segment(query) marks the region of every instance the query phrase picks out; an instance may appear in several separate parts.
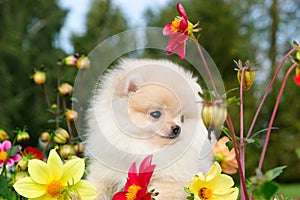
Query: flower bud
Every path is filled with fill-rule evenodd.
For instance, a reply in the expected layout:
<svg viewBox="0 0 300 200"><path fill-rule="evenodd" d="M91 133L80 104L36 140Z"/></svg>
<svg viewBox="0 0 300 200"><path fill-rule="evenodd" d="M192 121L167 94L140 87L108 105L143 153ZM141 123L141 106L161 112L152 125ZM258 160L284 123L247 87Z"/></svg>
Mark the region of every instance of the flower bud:
<svg viewBox="0 0 300 200"><path fill-rule="evenodd" d="M75 151L73 147L74 146L68 145L63 145L61 146L60 147L59 152L61 157L64 159L68 159L69 156L71 156L75 155Z"/></svg>
<svg viewBox="0 0 300 200"><path fill-rule="evenodd" d="M19 162L18 162L16 166L16 170L17 172L21 171L25 171L26 170L28 166L28 162L29 162L27 157L25 156L23 156Z"/></svg>
<svg viewBox="0 0 300 200"><path fill-rule="evenodd" d="M53 104L50 106L52 107L50 108L54 110L57 109L57 104Z"/></svg>
<svg viewBox="0 0 300 200"><path fill-rule="evenodd" d="M77 55L72 55L65 57L63 60L63 64L68 67L76 67L78 58Z"/></svg>
<svg viewBox="0 0 300 200"><path fill-rule="evenodd" d="M43 132L40 136L41 141L44 142L49 142L51 137L50 136L49 132Z"/></svg>
<svg viewBox="0 0 300 200"><path fill-rule="evenodd" d="M36 71L33 75L33 79L35 84L40 85L44 84L46 80L46 76L45 72L41 71Z"/></svg>
<svg viewBox="0 0 300 200"><path fill-rule="evenodd" d="M218 102L205 102L202 108L202 117L204 124L209 131L213 131L219 129L224 123L226 119L227 115L227 111L226 106L224 103Z"/></svg>
<svg viewBox="0 0 300 200"><path fill-rule="evenodd" d="M29 175L27 171L21 171L17 172L14 176L14 181L13 179L14 183L23 178L28 177L29 177Z"/></svg>
<svg viewBox="0 0 300 200"><path fill-rule="evenodd" d="M77 68L81 70L84 70L89 69L90 65L90 60L85 56L80 56L82 57L78 58L77 63Z"/></svg>
<svg viewBox="0 0 300 200"><path fill-rule="evenodd" d="M73 88L70 84L66 83L64 83L60 85L58 89L58 90L60 94L60 95L65 96L70 96L72 94Z"/></svg>
<svg viewBox="0 0 300 200"><path fill-rule="evenodd" d="M74 110L67 110L67 112L65 114L66 118L69 122L73 122L77 119L78 115L76 111Z"/></svg>
<svg viewBox="0 0 300 200"><path fill-rule="evenodd" d="M30 138L29 133L24 130L19 130L17 133L17 140L20 144L21 143L28 141Z"/></svg>
<svg viewBox="0 0 300 200"><path fill-rule="evenodd" d="M244 73L243 81L242 85L242 89L245 91L249 90L252 85L254 81L255 75L255 71L254 71L250 69L251 70L245 70ZM242 71L239 70L237 74L237 77L240 84L241 84L241 81Z"/></svg>
<svg viewBox="0 0 300 200"><path fill-rule="evenodd" d="M59 144L64 144L68 141L69 137L69 136L68 132L64 129L63 128L59 128L55 130L55 134L53 140L53 141Z"/></svg>
<svg viewBox="0 0 300 200"><path fill-rule="evenodd" d="M2 129L0 129L0 141L8 140L9 139L9 135Z"/></svg>
<svg viewBox="0 0 300 200"><path fill-rule="evenodd" d="M84 152L84 145L80 142L74 146L74 149L77 154L80 154Z"/></svg>
<svg viewBox="0 0 300 200"><path fill-rule="evenodd" d="M239 68L236 68L237 72L238 70L237 77L239 84L241 84L242 74L243 69L244 71L244 76L243 78L242 89L245 91L249 90L252 85L254 81L255 76L255 72L250 65L250 64L249 60L246 61L244 65L243 64L241 60L237 61L234 61L238 67Z"/></svg>

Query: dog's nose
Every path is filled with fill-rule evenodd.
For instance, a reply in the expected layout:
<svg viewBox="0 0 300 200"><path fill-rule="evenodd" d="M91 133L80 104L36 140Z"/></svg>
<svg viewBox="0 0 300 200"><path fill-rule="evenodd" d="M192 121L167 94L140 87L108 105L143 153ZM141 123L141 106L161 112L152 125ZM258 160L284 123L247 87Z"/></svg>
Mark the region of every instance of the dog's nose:
<svg viewBox="0 0 300 200"><path fill-rule="evenodd" d="M174 125L170 128L172 129L172 133L174 134L174 137L178 136L180 134L181 130L181 129L179 125Z"/></svg>

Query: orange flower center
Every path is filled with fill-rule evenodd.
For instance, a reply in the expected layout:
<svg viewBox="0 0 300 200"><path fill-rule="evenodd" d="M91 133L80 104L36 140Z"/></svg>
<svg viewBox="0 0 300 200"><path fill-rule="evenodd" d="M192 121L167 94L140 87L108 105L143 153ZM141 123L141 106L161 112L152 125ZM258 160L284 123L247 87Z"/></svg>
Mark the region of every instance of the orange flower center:
<svg viewBox="0 0 300 200"><path fill-rule="evenodd" d="M6 162L8 158L8 154L4 151L0 151L0 161L3 161L5 163Z"/></svg>
<svg viewBox="0 0 300 200"><path fill-rule="evenodd" d="M202 188L201 188L199 192L199 197L202 199L208 199L212 197L212 190L208 188L204 188L206 187Z"/></svg>
<svg viewBox="0 0 300 200"><path fill-rule="evenodd" d="M62 196L62 192L61 194L62 190L66 189L64 188L66 187L62 185L59 181L54 180L48 184L46 188L46 194L49 196L58 198Z"/></svg>
<svg viewBox="0 0 300 200"><path fill-rule="evenodd" d="M172 21L171 26L171 30L174 32L180 32L181 31L179 27L180 25L180 20L179 20L176 18Z"/></svg>
<svg viewBox="0 0 300 200"><path fill-rule="evenodd" d="M129 186L129 187L126 194L126 199L129 200L134 200L136 199L136 195L137 193L141 188L141 187L136 185L133 185Z"/></svg>

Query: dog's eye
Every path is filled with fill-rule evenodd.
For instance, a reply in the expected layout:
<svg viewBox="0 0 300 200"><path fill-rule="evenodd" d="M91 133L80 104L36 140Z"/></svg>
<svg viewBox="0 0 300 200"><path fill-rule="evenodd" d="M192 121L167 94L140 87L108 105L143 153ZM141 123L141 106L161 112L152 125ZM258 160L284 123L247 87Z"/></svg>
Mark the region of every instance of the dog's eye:
<svg viewBox="0 0 300 200"><path fill-rule="evenodd" d="M153 119L157 119L161 116L161 112L159 111L154 111L150 113L151 117L155 118Z"/></svg>

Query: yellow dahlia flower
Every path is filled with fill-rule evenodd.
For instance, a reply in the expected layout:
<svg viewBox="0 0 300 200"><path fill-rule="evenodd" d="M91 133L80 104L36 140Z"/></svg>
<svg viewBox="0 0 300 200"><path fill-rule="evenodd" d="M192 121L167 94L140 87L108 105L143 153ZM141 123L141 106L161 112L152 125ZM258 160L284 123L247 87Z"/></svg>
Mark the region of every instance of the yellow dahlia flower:
<svg viewBox="0 0 300 200"><path fill-rule="evenodd" d="M63 164L61 159L57 153L53 148L50 152L48 159L46 163L40 160L34 159L30 160L28 166L29 177L19 179L13 186L16 191L21 195L32 200L55 200L57 199L62 200L66 197L70 196L70 193L74 194L74 190L78 196L77 199L87 200L91 200L96 198L98 192L94 185L89 182L85 180L81 180L84 173L85 167L84 160L80 158L70 160Z"/></svg>
<svg viewBox="0 0 300 200"><path fill-rule="evenodd" d="M237 187L233 187L234 183L233 179L229 176L224 174L221 174L221 168L218 162L215 162L206 175L205 175L201 172L194 176L187 189L189 193L194 194L194 199L197 200L217 200L221 199L226 200L236 200L238 195L238 189Z"/></svg>

